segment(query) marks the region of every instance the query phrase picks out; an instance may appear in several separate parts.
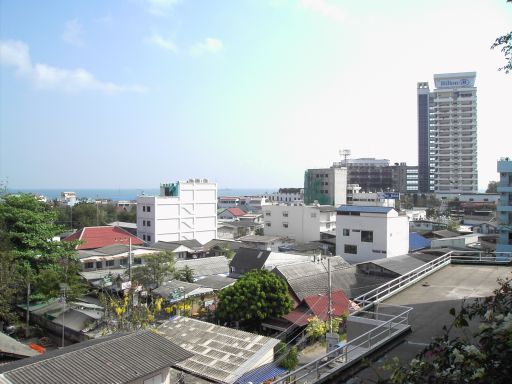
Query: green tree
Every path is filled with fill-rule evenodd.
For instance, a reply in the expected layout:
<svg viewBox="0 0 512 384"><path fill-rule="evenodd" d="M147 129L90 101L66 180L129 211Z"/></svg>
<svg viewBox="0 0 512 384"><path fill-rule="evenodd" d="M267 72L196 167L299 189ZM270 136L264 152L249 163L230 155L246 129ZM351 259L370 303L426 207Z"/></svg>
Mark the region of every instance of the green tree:
<svg viewBox="0 0 512 384"><path fill-rule="evenodd" d="M264 234L264 229L262 228L257 228L255 231L255 235L258 235L263 236Z"/></svg>
<svg viewBox="0 0 512 384"><path fill-rule="evenodd" d="M192 283L194 282L194 278L193 269L188 266L183 267L185 268L179 270L175 272L175 278L181 281Z"/></svg>
<svg viewBox="0 0 512 384"><path fill-rule="evenodd" d="M117 221L133 223L136 223L136 210L134 209L131 210L123 211L117 214Z"/></svg>
<svg viewBox="0 0 512 384"><path fill-rule="evenodd" d="M296 346L292 346L290 349L284 342L280 342L274 349L274 356L275 360L279 366L290 371L294 370L298 364L298 351Z"/></svg>
<svg viewBox="0 0 512 384"><path fill-rule="evenodd" d="M67 283L70 287L69 296L73 297L82 293L83 289L77 273L80 269L78 257L75 250L76 242L68 242L52 241L53 237L62 232L64 228L56 224L58 213L54 208L39 201L32 195L22 194L5 196L0 203L0 230L4 233L5 241L9 243L11 256L18 272L23 278L26 285L31 284L32 298L39 299L53 297L59 290L59 283Z"/></svg>
<svg viewBox="0 0 512 384"><path fill-rule="evenodd" d="M0 252L0 330L2 329L1 322L12 323L17 320L17 316L13 309L16 297L20 292L19 277L14 257L9 253L7 249L1 249Z"/></svg>
<svg viewBox="0 0 512 384"><path fill-rule="evenodd" d="M223 321L243 321L253 327L259 327L262 321L271 317L279 317L289 312L292 308L292 302L288 294L288 289L285 281L271 272L264 270L256 270L248 273L243 276L233 285L223 290L219 294L219 301L216 314L219 319Z"/></svg>
<svg viewBox="0 0 512 384"><path fill-rule="evenodd" d="M489 181L488 186L486 190L486 193L497 193L498 182L496 181Z"/></svg>
<svg viewBox="0 0 512 384"><path fill-rule="evenodd" d="M173 252L160 252L155 254L147 256L144 256L144 265L132 267L132 280L142 285L147 288L160 286L166 277L172 276L175 272L175 260ZM125 271L126 275L128 275L130 271Z"/></svg>

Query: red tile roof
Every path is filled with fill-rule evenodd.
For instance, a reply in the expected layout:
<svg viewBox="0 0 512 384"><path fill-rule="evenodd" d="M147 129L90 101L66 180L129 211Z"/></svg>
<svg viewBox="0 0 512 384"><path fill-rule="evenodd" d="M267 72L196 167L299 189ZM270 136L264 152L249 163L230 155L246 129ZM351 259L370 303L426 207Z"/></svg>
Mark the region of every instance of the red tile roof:
<svg viewBox="0 0 512 384"><path fill-rule="evenodd" d="M228 208L227 210L233 215L237 217L242 216L243 216L247 213L246 212L239 208L233 207L235 208Z"/></svg>
<svg viewBox="0 0 512 384"><path fill-rule="evenodd" d="M116 244L129 244L129 240L131 237L132 245L143 245L144 243L142 240L123 229L119 227L107 226L100 226L96 227L85 227L64 239L64 241L69 241L80 240L84 243L77 245L76 250L94 249Z"/></svg>
<svg viewBox="0 0 512 384"><path fill-rule="evenodd" d="M315 295L306 297L297 308L286 315L282 317L298 326L304 326L308 324L308 319L311 317L316 316L325 321L328 319L328 295ZM346 296L342 290L338 290L332 292L333 312L333 316L337 317L341 317L344 313L348 313L350 306L350 301Z"/></svg>

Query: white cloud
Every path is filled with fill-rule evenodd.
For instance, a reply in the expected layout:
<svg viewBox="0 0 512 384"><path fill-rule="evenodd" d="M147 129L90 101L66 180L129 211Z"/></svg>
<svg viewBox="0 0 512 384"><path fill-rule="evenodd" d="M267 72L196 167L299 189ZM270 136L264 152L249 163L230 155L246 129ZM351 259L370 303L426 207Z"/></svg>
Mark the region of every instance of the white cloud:
<svg viewBox="0 0 512 384"><path fill-rule="evenodd" d="M147 41L151 44L161 48L165 50L173 52L177 52L177 47L175 43L172 40L164 38L164 37L157 33L154 33Z"/></svg>
<svg viewBox="0 0 512 384"><path fill-rule="evenodd" d="M164 16L168 14L172 9L176 5L182 1L180 0L146 0L145 2L146 10L150 13L157 16Z"/></svg>
<svg viewBox="0 0 512 384"><path fill-rule="evenodd" d="M196 44L191 47L190 51L192 55L199 56L208 53L214 54L219 52L223 50L224 46L221 40L214 38L206 38L205 40Z"/></svg>
<svg viewBox="0 0 512 384"><path fill-rule="evenodd" d="M346 20L346 15L341 9L334 5L329 3L325 0L301 0L301 6L306 9L319 13L325 17L337 22L341 22Z"/></svg>
<svg viewBox="0 0 512 384"><path fill-rule="evenodd" d="M62 39L67 43L77 46L81 46L84 44L83 39L83 32L84 32L82 24L76 19L72 19L65 22L65 29L62 35Z"/></svg>
<svg viewBox="0 0 512 384"><path fill-rule="evenodd" d="M103 82L97 79L89 72L82 68L72 69L63 69L39 63L33 64L30 57L29 48L25 43L18 41L0 41L0 63L7 66L12 67L16 70L17 75L30 81L36 88L43 89L59 90L68 92L91 91L97 91L109 94L124 92L145 92L145 87L135 85L131 86L121 85L110 82Z"/></svg>

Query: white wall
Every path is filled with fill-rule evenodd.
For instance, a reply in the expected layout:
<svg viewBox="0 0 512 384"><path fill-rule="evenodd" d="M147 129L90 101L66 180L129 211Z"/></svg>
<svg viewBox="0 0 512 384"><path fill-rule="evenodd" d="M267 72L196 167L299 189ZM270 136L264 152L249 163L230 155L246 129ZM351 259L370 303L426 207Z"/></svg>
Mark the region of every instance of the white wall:
<svg viewBox="0 0 512 384"><path fill-rule="evenodd" d="M195 239L203 244L217 237L217 184L198 179L196 181L179 182L179 196L139 196L137 200L137 236L151 243L159 241L174 241ZM144 226L144 220L147 225L148 219L152 225ZM147 207L151 207L149 213Z"/></svg>
<svg viewBox="0 0 512 384"><path fill-rule="evenodd" d="M315 206L293 205L271 205L263 207L264 231L265 235L289 237L300 243L304 243L317 240L320 240L320 231L330 230L335 228L335 212L321 212L319 207Z"/></svg>
<svg viewBox="0 0 512 384"><path fill-rule="evenodd" d="M409 226L407 216L399 216L395 210L391 210L388 214L382 213L365 213L361 212L359 216L347 215L337 215L336 230L336 254L344 257L348 262L353 264L363 262L384 258L407 254L409 249ZM361 240L362 231L373 231L373 242L365 242ZM353 254L345 253L345 245L353 245L357 247L357 254ZM349 230L349 236L343 235L345 229Z"/></svg>

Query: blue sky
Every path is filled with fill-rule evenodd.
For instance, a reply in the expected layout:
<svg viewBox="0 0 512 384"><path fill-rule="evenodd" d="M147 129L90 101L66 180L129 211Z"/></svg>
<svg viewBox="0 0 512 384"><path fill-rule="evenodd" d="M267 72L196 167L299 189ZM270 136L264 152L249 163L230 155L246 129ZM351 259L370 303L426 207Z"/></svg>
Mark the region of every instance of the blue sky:
<svg viewBox="0 0 512 384"><path fill-rule="evenodd" d="M501 156L512 155L512 128L510 123L512 76L495 70L505 62L501 53L488 49L496 37L509 31L512 25L512 6L503 0L398 1L272 0L207 1L189 0L60 1L56 2L0 0L0 179L17 188L153 188L163 181L203 177L219 182L219 187L285 187L302 185L305 168L326 167L339 159L338 150L350 147L353 157L376 157L417 165L416 82L431 81L434 73L477 70L480 186L484 187L490 179L496 179L496 160Z"/></svg>

